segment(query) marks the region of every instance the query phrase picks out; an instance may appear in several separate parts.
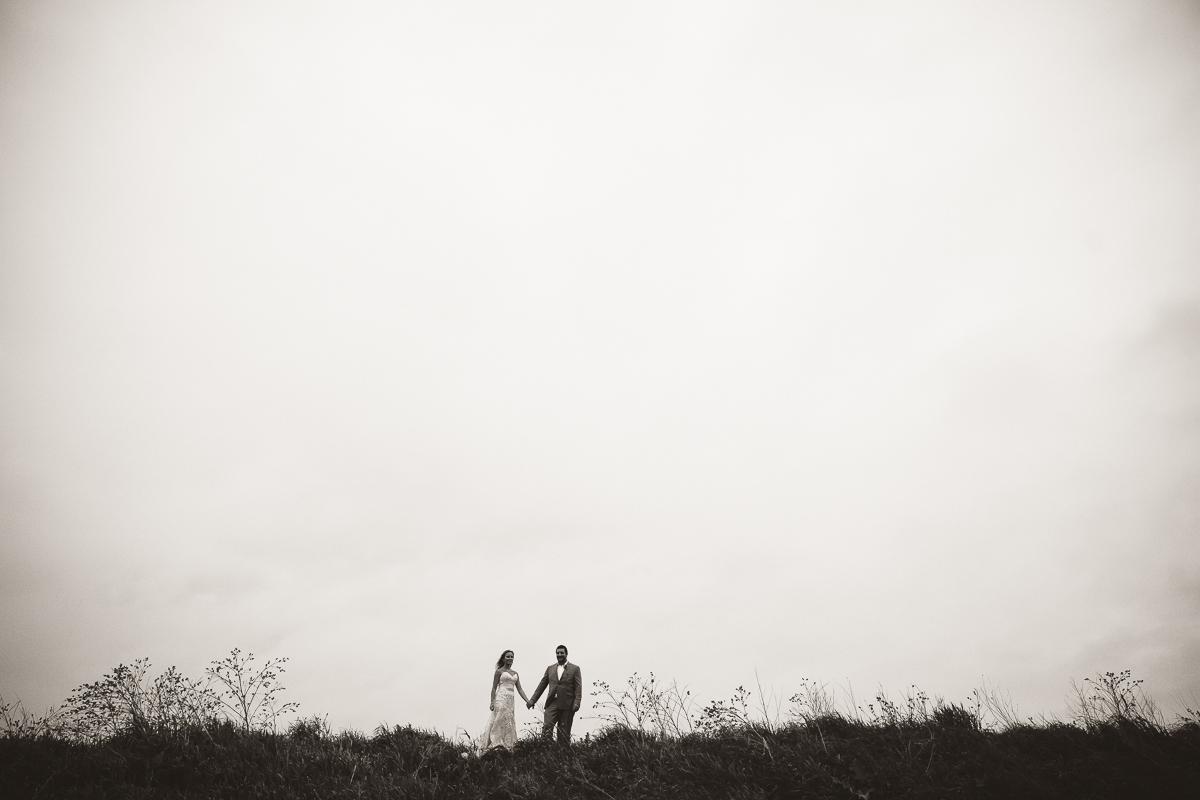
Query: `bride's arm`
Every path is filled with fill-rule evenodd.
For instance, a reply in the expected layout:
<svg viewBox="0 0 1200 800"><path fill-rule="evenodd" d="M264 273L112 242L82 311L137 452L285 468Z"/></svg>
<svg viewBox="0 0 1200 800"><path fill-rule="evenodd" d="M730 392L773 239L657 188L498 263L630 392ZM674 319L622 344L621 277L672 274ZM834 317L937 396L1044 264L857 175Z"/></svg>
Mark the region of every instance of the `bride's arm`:
<svg viewBox="0 0 1200 800"><path fill-rule="evenodd" d="M502 671L498 668L494 673L490 696L489 710L494 712L494 704L495 696L501 672Z"/></svg>
<svg viewBox="0 0 1200 800"><path fill-rule="evenodd" d="M516 679L516 688L523 700L528 704L529 700L521 685L519 674L517 674Z"/></svg>

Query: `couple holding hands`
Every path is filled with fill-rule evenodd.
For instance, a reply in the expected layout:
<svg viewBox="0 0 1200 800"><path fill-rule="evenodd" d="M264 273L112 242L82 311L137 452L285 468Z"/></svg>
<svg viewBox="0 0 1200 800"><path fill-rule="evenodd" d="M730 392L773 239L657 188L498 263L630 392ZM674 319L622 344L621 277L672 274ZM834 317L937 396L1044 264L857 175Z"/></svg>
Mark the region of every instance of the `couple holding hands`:
<svg viewBox="0 0 1200 800"><path fill-rule="evenodd" d="M512 669L515 654L510 650L504 651L496 664L491 691L490 717L480 742L484 748L503 747L511 749L517 741L515 718L515 696L518 692L531 710L545 690L549 689L545 706L543 737L550 738L553 729L557 727L557 739L560 744L569 745L573 716L579 709L583 693L581 673L578 666L567 661L568 648L560 644L556 649L556 662L547 668L531 699L527 697L521 685L518 673Z"/></svg>

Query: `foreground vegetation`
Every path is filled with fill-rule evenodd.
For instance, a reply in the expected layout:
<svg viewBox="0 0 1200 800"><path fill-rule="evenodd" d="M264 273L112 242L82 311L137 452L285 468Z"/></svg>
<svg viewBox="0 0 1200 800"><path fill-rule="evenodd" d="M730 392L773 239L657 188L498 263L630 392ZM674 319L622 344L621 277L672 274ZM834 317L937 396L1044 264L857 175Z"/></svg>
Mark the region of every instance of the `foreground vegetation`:
<svg viewBox="0 0 1200 800"><path fill-rule="evenodd" d="M1194 711L1168 724L1127 673L1105 674L1078 687L1070 721L1018 719L1011 704L995 692L979 691L965 704L951 704L913 690L895 701L880 693L862 707L822 685L808 683L784 705L739 688L732 699L695 708L687 691L634 675L619 691L597 682L593 695L602 730L566 749L527 735L513 751L479 752L468 736L450 737L409 727L379 728L371 735L331 731L320 718L298 719L282 730L279 719L295 707L277 704L281 660L257 669L236 651L204 683L188 681L173 671L149 681L145 662L116 669L102 680L79 688L61 711L37 718L0 702L0 797L562 798L755 797L856 798L930 797L1063 798L1193 797L1200 782L1200 721Z"/></svg>

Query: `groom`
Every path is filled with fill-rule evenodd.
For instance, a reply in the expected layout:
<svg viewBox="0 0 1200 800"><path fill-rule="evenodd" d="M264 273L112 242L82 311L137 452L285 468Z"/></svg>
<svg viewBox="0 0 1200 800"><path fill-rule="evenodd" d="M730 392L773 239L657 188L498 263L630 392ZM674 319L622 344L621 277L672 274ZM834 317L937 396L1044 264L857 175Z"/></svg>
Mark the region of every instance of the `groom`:
<svg viewBox="0 0 1200 800"><path fill-rule="evenodd" d="M557 739L559 744L570 745L570 735L574 714L579 710L583 692L581 673L579 667L567 661L567 648L561 645L556 648L556 663L549 666L531 698L527 703L527 708L532 709L545 689L549 687L545 709L543 736L550 739L552 729L557 725Z"/></svg>

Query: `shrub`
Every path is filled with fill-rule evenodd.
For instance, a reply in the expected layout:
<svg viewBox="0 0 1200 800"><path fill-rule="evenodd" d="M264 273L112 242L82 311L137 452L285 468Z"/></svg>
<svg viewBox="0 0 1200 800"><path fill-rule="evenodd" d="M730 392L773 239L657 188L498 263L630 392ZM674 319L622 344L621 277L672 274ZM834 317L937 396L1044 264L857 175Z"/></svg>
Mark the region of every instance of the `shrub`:
<svg viewBox="0 0 1200 800"><path fill-rule="evenodd" d="M152 734L167 735L181 732L191 727L208 725L219 717L219 698L209 687L182 675L173 667L154 679L148 678L150 661L144 657L129 665L120 664L96 682L84 684L72 691L62 711L62 726L69 737L83 741L99 741L113 736L127 734Z"/></svg>
<svg viewBox="0 0 1200 800"><path fill-rule="evenodd" d="M1108 672L1099 675L1094 679L1086 677L1082 686L1072 682L1075 693L1071 705L1074 721L1086 730L1110 725L1129 725L1150 729L1164 728L1163 718L1156 705L1141 689L1143 681L1132 679L1130 669L1118 673Z"/></svg>
<svg viewBox="0 0 1200 800"><path fill-rule="evenodd" d="M660 683L652 671L646 679L635 673L626 681L626 688L618 693L605 681L594 681L591 696L598 699L592 704L597 713L594 717L603 721L608 728L618 728L637 732L640 736L681 736L694 730L696 724L692 714L693 700L689 690L680 687L673 680L669 685Z"/></svg>
<svg viewBox="0 0 1200 800"><path fill-rule="evenodd" d="M235 648L227 658L212 662L205 681L189 679L173 666L157 677L149 677L151 664L148 658L137 659L130 665L121 664L93 683L86 683L73 690L59 713L39 723L71 740L83 742L99 742L120 735L186 736L193 730L207 731L223 720L233 722L246 731L253 729L275 730L279 717L296 709L296 703L280 704L277 698L283 688L279 681L285 659L271 659L258 669L253 664L254 654L241 655Z"/></svg>
<svg viewBox="0 0 1200 800"><path fill-rule="evenodd" d="M259 668L253 666L254 656L251 652L242 657L240 650L236 648L225 658L215 662L205 671L210 680L221 687L216 694L228 715L246 730L256 727L275 731L279 716L294 712L299 706L295 703L284 703L280 706L277 694L283 690L280 680L287 658L269 659Z"/></svg>

